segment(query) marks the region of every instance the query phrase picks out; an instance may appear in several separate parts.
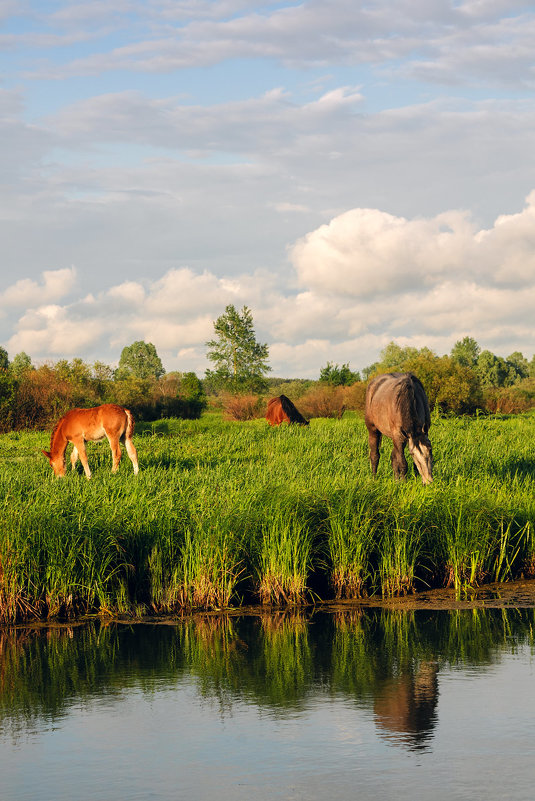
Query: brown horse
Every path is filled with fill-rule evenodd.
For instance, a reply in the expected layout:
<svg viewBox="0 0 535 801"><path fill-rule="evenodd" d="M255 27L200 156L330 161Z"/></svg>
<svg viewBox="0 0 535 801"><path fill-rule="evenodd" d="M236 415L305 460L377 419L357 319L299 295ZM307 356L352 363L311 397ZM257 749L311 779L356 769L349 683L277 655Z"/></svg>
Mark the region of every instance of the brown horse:
<svg viewBox="0 0 535 801"><path fill-rule="evenodd" d="M56 476L62 477L66 475L65 454L69 441L74 445L70 459L73 471L79 457L87 479L92 476L88 465L85 445L85 441L97 441L107 437L112 451L113 461L112 472L116 472L122 455L119 440L123 441L134 469L134 474L138 473L137 453L132 441L134 429L134 420L130 411L116 404L106 404L94 408L84 409L75 408L63 416L56 425L52 433L50 451L42 451L49 461Z"/></svg>
<svg viewBox="0 0 535 801"><path fill-rule="evenodd" d="M300 424L301 425L309 425L308 421L303 417L287 396L283 395L273 398L268 401L267 411L265 416L269 424L273 426L277 426L284 422Z"/></svg>
<svg viewBox="0 0 535 801"><path fill-rule="evenodd" d="M378 376L369 383L366 393L365 421L368 431L372 474L376 474L380 456L379 451L382 434L393 440L392 465L395 477L405 479L408 467L404 452L407 442L411 456L424 484L431 484L433 461L431 444L428 435L430 420L429 403L424 389L418 378L411 373L391 373Z"/></svg>

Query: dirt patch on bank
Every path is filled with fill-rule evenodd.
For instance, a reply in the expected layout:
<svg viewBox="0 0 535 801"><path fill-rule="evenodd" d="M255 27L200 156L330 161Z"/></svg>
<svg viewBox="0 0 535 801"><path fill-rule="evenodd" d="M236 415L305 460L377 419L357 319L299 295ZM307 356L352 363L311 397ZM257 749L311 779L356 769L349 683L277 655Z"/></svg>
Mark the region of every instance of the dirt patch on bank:
<svg viewBox="0 0 535 801"><path fill-rule="evenodd" d="M453 589L436 589L415 593L401 598L385 599L378 597L373 597L359 601L333 602L322 604L322 608L333 609L342 609L350 606L371 607L378 607L390 609L409 610L428 609L426 610L485 608L535 608L535 579L530 579L511 582L490 584L464 592L459 598Z"/></svg>

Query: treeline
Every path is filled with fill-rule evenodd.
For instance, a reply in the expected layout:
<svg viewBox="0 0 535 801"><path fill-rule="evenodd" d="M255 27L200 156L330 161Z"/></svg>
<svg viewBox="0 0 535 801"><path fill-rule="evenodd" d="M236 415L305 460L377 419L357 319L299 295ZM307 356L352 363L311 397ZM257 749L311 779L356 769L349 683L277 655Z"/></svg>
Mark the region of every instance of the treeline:
<svg viewBox="0 0 535 801"><path fill-rule="evenodd" d="M381 373L410 371L417 375L425 387L431 406L446 414L471 414L479 410L492 413L515 413L535 408L535 356L529 361L519 352L514 352L505 359L481 348L473 338L467 337L455 343L449 355L440 356L428 348L402 347L392 341L383 350L378 361L358 372L351 370L349 364L340 365L329 362L321 369L318 381L274 379L266 379L266 392L271 395L285 394L298 405L300 411L307 417L340 417L346 409L360 411L364 409L366 384L369 379ZM255 416L262 416L266 399L258 394L238 397L227 397L223 404L228 416L237 419L249 419Z"/></svg>
<svg viewBox="0 0 535 801"><path fill-rule="evenodd" d="M0 347L0 431L48 427L72 407L89 407L113 401L131 409L137 420L151 421L167 417L197 419L208 404L222 409L229 419L246 420L264 416L267 398L284 394L296 403L304 417L341 417L345 410L363 411L367 380L377 374L394 371L411 371L419 377L425 387L431 406L447 414L469 414L478 411L512 413L535 409L535 355L530 361L517 351L505 359L481 348L473 338L466 337L456 343L449 354L440 356L428 348L402 347L392 341L383 350L378 361L358 372L350 370L349 364L340 365L329 362L321 369L318 380L269 378L253 373L253 381L243 380L237 388L235 376L217 376L208 370L203 381L192 372L166 372L153 344L139 341L123 348L117 369L100 362L89 364L78 358L35 367L26 353L18 353L10 363L6 350Z"/></svg>
<svg viewBox="0 0 535 801"><path fill-rule="evenodd" d="M72 407L90 407L106 403L117 403L130 409L137 420L151 421L165 417L197 419L207 404L202 383L193 372L165 372L154 347L151 343L137 342L123 350L118 368L114 369L100 362L89 364L78 358L35 367L26 353L18 354L10 363L5 349L0 349L0 431L48 428Z"/></svg>

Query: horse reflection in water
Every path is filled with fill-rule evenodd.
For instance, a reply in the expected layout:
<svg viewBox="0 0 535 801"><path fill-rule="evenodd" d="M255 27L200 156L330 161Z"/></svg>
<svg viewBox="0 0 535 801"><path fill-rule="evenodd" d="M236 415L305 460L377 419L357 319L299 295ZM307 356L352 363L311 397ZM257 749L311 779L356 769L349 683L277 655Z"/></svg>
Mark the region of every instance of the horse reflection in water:
<svg viewBox="0 0 535 801"><path fill-rule="evenodd" d="M423 661L415 671L384 681L378 690L374 700L374 714L379 733L392 742L404 744L412 750L425 749L433 733L436 722L436 710L438 699L437 662Z"/></svg>
<svg viewBox="0 0 535 801"><path fill-rule="evenodd" d="M430 422L430 414L428 400L424 389L418 378L411 373L390 373L377 376L369 383L366 393L365 420L369 437L370 460L373 474L376 474L380 456L379 450L382 435L389 437L393 441L392 466L396 478L405 479L408 468L404 450L407 443L416 468L425 484L431 483L433 462L431 444L428 437Z"/></svg>

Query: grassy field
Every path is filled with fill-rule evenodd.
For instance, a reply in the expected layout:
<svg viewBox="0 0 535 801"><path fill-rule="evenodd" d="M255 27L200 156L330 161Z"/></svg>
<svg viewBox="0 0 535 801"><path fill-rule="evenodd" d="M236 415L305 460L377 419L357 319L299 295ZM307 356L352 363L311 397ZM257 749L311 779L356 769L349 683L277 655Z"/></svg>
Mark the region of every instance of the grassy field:
<svg viewBox="0 0 535 801"><path fill-rule="evenodd" d="M253 602L290 606L312 598L355 598L367 594L398 595L429 586L454 586L459 593L486 581L501 581L535 573L535 416L435 419L430 432L436 461L434 484L425 488L412 473L406 483L395 483L390 469L390 442L384 441L378 479L371 479L367 455L367 434L362 418L347 413L342 420L314 419L309 427L269 428L265 421L227 423L214 413L195 421L168 420L137 426L135 440L141 468L137 478L125 453L117 475L111 475L111 455L107 443L88 443L88 458L94 476L88 482L80 471L58 481L40 451L49 445L49 433L14 433L0 436L0 620L115 613L140 614L196 608L219 608Z"/></svg>

